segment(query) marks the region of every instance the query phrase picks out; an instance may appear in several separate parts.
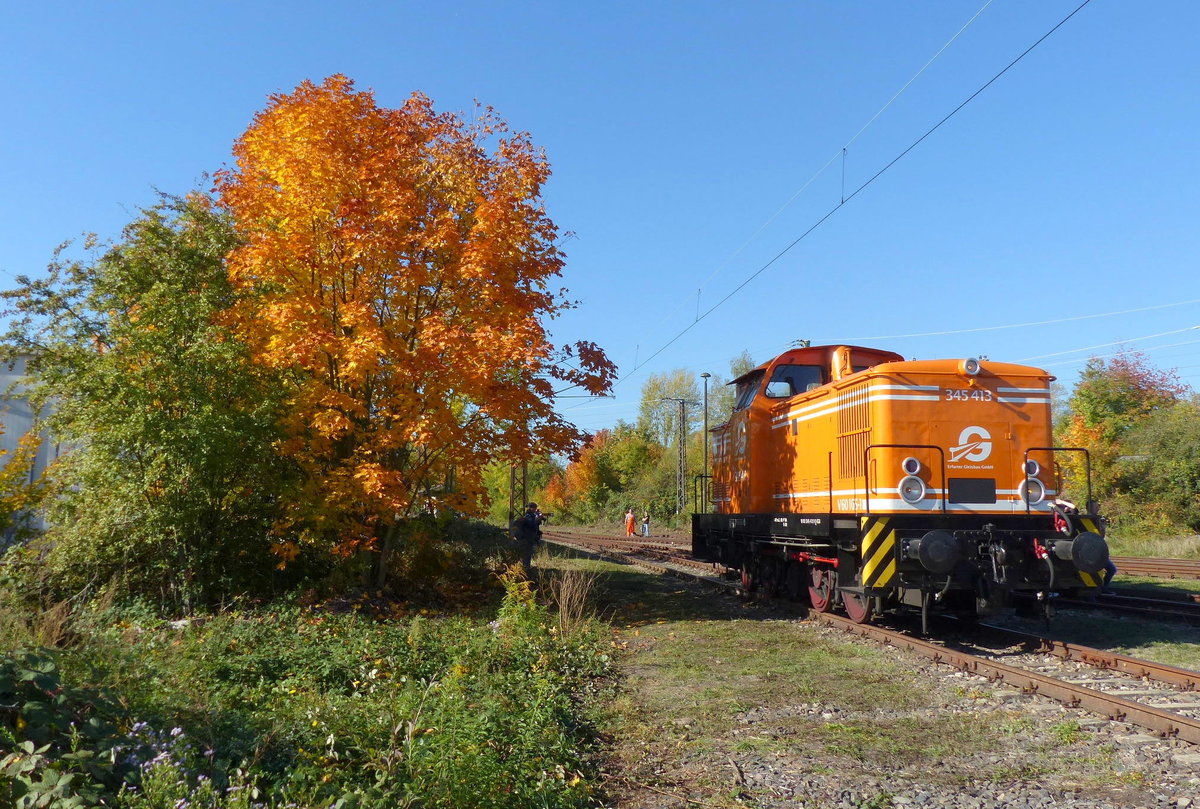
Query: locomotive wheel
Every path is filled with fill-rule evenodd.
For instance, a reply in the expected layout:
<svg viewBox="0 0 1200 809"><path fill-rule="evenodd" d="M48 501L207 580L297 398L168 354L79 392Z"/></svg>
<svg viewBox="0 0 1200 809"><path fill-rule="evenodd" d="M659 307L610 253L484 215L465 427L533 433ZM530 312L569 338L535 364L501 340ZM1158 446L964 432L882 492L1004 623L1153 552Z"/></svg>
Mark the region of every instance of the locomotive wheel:
<svg viewBox="0 0 1200 809"><path fill-rule="evenodd" d="M870 618L873 612L871 598L861 594L842 591L842 601L848 617L856 623L861 624L866 623Z"/></svg>
<svg viewBox="0 0 1200 809"><path fill-rule="evenodd" d="M774 598L778 596L781 589L783 577L783 566L778 560L767 560L762 563L762 579L761 586L763 595L769 598Z"/></svg>
<svg viewBox="0 0 1200 809"><path fill-rule="evenodd" d="M788 562L784 574L784 588L789 600L800 601L807 593L806 566L795 562Z"/></svg>
<svg viewBox="0 0 1200 809"><path fill-rule="evenodd" d="M808 588L810 600L814 610L821 613L828 612L832 608L835 592L835 574L833 570L814 567L809 567L809 575L810 583Z"/></svg>
<svg viewBox="0 0 1200 809"><path fill-rule="evenodd" d="M759 581L759 577L751 571L749 565L747 564L741 568L741 586L746 595L751 595L755 593L758 588Z"/></svg>

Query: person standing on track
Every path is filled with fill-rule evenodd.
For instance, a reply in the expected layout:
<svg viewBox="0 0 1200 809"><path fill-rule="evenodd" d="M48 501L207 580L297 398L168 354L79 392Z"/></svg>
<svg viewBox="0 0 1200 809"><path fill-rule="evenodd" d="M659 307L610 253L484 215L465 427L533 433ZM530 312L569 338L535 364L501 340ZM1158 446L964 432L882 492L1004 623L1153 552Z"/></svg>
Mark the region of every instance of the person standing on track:
<svg viewBox="0 0 1200 809"><path fill-rule="evenodd" d="M641 522L642 537L650 537L650 515L648 511L644 515Z"/></svg>
<svg viewBox="0 0 1200 809"><path fill-rule="evenodd" d="M1106 562L1101 591L1104 594L1115 594L1115 592L1111 587L1111 582L1118 569L1110 557Z"/></svg>
<svg viewBox="0 0 1200 809"><path fill-rule="evenodd" d="M636 520L635 514L633 508L631 507L626 511L625 519L626 533L627 537L632 537L636 536L635 526Z"/></svg>

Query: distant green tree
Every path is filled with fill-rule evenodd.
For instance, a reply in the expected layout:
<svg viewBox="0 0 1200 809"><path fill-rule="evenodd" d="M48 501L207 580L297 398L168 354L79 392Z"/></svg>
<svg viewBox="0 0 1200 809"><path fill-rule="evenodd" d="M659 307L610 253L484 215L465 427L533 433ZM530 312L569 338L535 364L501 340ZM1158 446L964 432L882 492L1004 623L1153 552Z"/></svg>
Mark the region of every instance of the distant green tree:
<svg viewBox="0 0 1200 809"><path fill-rule="evenodd" d="M1093 358L1088 361L1070 399L1070 409L1074 418L1083 428L1096 430L1103 439L1113 441L1121 437L1141 420L1154 412L1175 404L1188 390L1180 381L1176 372L1156 369L1142 352L1124 352L1111 359Z"/></svg>
<svg viewBox="0 0 1200 809"><path fill-rule="evenodd" d="M270 550L287 547L286 538L271 536L281 492L289 485L290 468L276 456L279 380L249 362L244 346L233 338L218 316L234 301L223 259L236 241L228 220L201 194L184 198L166 197L126 227L122 241L87 261L55 261L44 279L17 278L18 288L2 294L12 325L5 342L7 351L28 354L35 403L53 403L46 427L71 448L53 468L50 531L44 546L52 582L65 591L112 579L130 593L154 600L168 608L189 610L201 602L262 588L273 581L279 557Z"/></svg>
<svg viewBox="0 0 1200 809"><path fill-rule="evenodd" d="M650 375L642 387L637 426L647 437L665 446L677 445L679 432L680 398L688 402L683 409L686 420L685 435L692 433L702 421L700 380L696 374L686 369L676 369L670 372Z"/></svg>
<svg viewBox="0 0 1200 809"><path fill-rule="evenodd" d="M556 514L557 521L590 524L607 518L603 516L614 508L612 502L620 496L620 483L608 459L606 446L612 438L612 431L602 429L590 438L562 472L552 477L542 494L544 504Z"/></svg>
<svg viewBox="0 0 1200 809"><path fill-rule="evenodd" d="M1200 531L1200 398L1194 397L1167 408L1156 411L1132 427L1124 443L1125 455L1121 458L1126 469L1121 478L1149 521L1161 528L1185 528L1193 532Z"/></svg>
<svg viewBox="0 0 1200 809"><path fill-rule="evenodd" d="M618 525L626 508L634 508L639 518L648 510L654 526L682 524L676 513L679 460L678 449L679 404L665 399L683 398L691 402L685 409L687 419L685 495L690 505L695 491L695 476L703 472L704 442L702 427L704 420L702 379L687 368L650 376L643 385L638 419L635 426L622 422L612 429L599 432L561 474L555 475L546 488L545 500L568 521ZM722 376L714 373L708 380L709 427L725 422L732 411L733 390ZM730 361L732 379L755 367L747 351Z"/></svg>
<svg viewBox="0 0 1200 809"><path fill-rule="evenodd" d="M1174 407L1188 389L1179 382L1175 372L1158 369L1141 352L1124 352L1111 359L1093 358L1089 360L1070 398L1066 414L1059 417L1056 443L1061 446L1081 447L1088 450L1091 464L1093 497L1102 503L1114 523L1128 525L1144 521L1151 507L1133 492L1140 482L1129 477L1134 468L1125 460L1132 454L1125 445L1130 434L1149 418ZM1079 502L1086 494L1085 467L1079 455L1063 454L1059 459L1066 476L1066 496Z"/></svg>
<svg viewBox="0 0 1200 809"><path fill-rule="evenodd" d="M656 447L638 479L634 481L628 497L639 519L646 513L650 513L652 526L659 526L663 524L673 524L677 503L677 452L673 449L666 452L665 448ZM691 467L692 471L698 471L698 465Z"/></svg>
<svg viewBox="0 0 1200 809"><path fill-rule="evenodd" d="M740 354L730 360L730 370L732 378L736 378L754 369L758 365L753 360L748 350L744 349Z"/></svg>
<svg viewBox="0 0 1200 809"><path fill-rule="evenodd" d="M520 465L513 466L502 462L494 462L485 467L483 477L485 495L488 499L488 521L496 525L506 525L513 516L509 514L510 494L513 499L513 508L519 513L523 510L521 480L522 469ZM525 465L525 499L540 502L540 495L554 476L562 472L563 465L552 458L538 461L532 461Z"/></svg>

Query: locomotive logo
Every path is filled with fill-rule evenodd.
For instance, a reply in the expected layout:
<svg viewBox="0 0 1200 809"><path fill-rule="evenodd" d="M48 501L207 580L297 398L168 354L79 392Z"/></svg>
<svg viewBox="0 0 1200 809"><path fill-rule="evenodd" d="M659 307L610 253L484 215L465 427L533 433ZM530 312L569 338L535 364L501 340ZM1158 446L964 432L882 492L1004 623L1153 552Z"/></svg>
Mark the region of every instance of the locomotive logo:
<svg viewBox="0 0 1200 809"><path fill-rule="evenodd" d="M982 462L990 456L992 445L990 433L984 428L979 426L970 426L963 429L958 439L958 445L950 448L950 462L963 461Z"/></svg>

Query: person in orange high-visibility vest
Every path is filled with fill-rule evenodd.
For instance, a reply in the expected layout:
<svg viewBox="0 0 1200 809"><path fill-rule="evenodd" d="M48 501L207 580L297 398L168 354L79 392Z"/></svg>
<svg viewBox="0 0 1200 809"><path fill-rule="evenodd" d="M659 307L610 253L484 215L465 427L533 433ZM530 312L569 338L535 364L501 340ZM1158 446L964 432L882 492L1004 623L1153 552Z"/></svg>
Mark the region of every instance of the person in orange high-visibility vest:
<svg viewBox="0 0 1200 809"><path fill-rule="evenodd" d="M635 525L636 519L634 511L631 506L626 513L625 518L626 533L628 537L636 536Z"/></svg>

